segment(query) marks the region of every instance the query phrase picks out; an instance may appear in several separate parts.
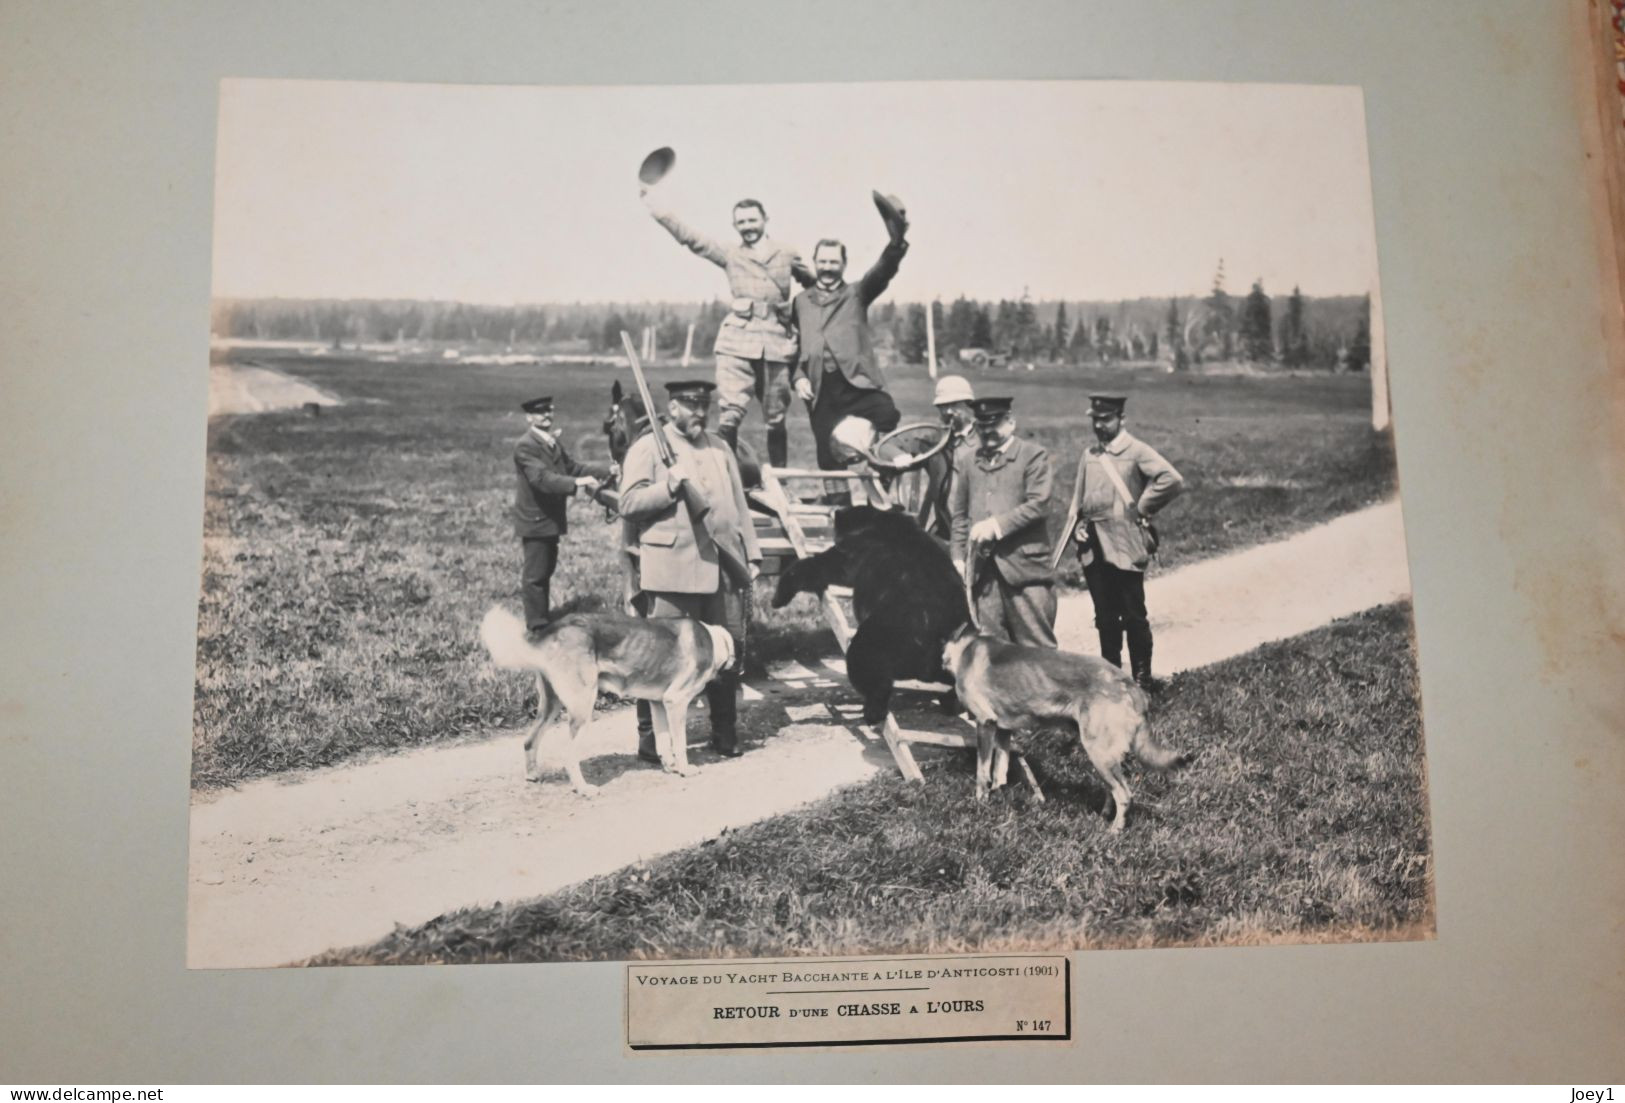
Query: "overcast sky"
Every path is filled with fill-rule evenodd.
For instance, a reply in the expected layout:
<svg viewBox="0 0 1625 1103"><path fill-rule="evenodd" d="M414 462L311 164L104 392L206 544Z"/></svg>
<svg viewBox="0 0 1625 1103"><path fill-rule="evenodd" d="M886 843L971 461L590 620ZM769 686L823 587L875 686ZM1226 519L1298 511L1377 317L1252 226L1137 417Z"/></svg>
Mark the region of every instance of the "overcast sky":
<svg viewBox="0 0 1625 1103"><path fill-rule="evenodd" d="M911 250L889 294L900 301L955 297L1103 299L1206 292L1222 256L1231 293L1244 293L1257 276L1275 293L1358 294L1375 288L1376 261L1362 99L1358 88L1120 82L986 82L738 86L502 87L238 80L223 82L219 121L213 288L220 297L430 298L492 303L712 299L727 292L721 271L678 247L648 216L637 196L636 166L654 146L674 146L678 165L659 189L663 202L704 232L731 241L730 207L738 197L758 197L768 208L770 234L809 253L819 237L844 238L858 272L876 257L885 235L870 199L871 188L897 193L909 209Z"/></svg>

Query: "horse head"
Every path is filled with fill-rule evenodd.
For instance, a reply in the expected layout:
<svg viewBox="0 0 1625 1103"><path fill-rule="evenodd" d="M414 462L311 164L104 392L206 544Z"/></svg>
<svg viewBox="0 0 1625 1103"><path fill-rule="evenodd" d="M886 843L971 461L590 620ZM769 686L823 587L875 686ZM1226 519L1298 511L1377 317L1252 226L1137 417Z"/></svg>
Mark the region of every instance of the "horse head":
<svg viewBox="0 0 1625 1103"><path fill-rule="evenodd" d="M610 408L602 424L602 428L607 440L609 453L613 462L617 464L622 463L631 442L632 436L629 426L636 421L629 422L622 411L626 401L620 382L617 380L612 383Z"/></svg>

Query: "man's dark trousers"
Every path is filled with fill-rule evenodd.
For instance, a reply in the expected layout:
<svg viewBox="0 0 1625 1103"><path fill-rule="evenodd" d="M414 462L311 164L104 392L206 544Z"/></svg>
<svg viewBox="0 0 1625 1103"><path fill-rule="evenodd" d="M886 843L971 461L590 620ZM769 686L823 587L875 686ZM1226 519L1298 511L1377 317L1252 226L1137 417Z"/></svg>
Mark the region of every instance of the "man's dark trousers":
<svg viewBox="0 0 1625 1103"><path fill-rule="evenodd" d="M522 539L523 557L521 591L527 628L533 632L547 625L550 615L550 583L557 563L559 542L557 536Z"/></svg>
<svg viewBox="0 0 1625 1103"><path fill-rule="evenodd" d="M1149 675L1152 650L1152 635L1146 610L1143 572L1122 570L1104 561L1098 553L1092 561L1084 566L1084 576L1095 610L1095 622L1099 635L1102 657L1121 668L1123 639L1127 635L1132 673Z"/></svg>
<svg viewBox="0 0 1625 1103"><path fill-rule="evenodd" d="M738 657L743 651L745 607L740 594L720 588L715 594L686 594L645 591L638 596L637 605L644 617L687 617L726 629L734 639L736 663L705 686L704 692L710 712L713 749L730 756L737 753L737 706L740 678ZM641 700L636 705L640 757L658 760L650 702ZM675 738L686 738L686 733L673 733Z"/></svg>

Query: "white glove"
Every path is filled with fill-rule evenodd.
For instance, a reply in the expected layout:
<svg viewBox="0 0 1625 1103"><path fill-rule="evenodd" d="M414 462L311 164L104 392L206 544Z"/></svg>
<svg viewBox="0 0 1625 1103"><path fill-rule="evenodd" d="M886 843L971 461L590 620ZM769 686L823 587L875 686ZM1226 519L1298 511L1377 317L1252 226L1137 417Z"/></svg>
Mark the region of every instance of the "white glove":
<svg viewBox="0 0 1625 1103"><path fill-rule="evenodd" d="M804 377L799 377L795 380L794 389L797 395L805 401L811 402L814 397L813 389L809 380Z"/></svg>

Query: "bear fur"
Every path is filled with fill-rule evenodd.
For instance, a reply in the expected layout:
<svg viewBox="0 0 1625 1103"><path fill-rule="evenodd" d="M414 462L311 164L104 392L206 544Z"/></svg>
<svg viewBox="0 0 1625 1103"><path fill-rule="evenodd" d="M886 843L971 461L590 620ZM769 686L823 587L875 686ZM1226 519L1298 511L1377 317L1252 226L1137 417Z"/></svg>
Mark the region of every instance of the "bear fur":
<svg viewBox="0 0 1625 1103"><path fill-rule="evenodd" d="M845 655L849 681L864 700L864 723L879 726L886 716L895 680L910 679L953 684L943 665L943 648L956 629L970 621L962 580L947 551L905 513L854 505L837 511L834 518L835 542L828 550L794 562L779 578L772 606L782 609L799 593L820 593L831 584L851 587L856 628Z"/></svg>

